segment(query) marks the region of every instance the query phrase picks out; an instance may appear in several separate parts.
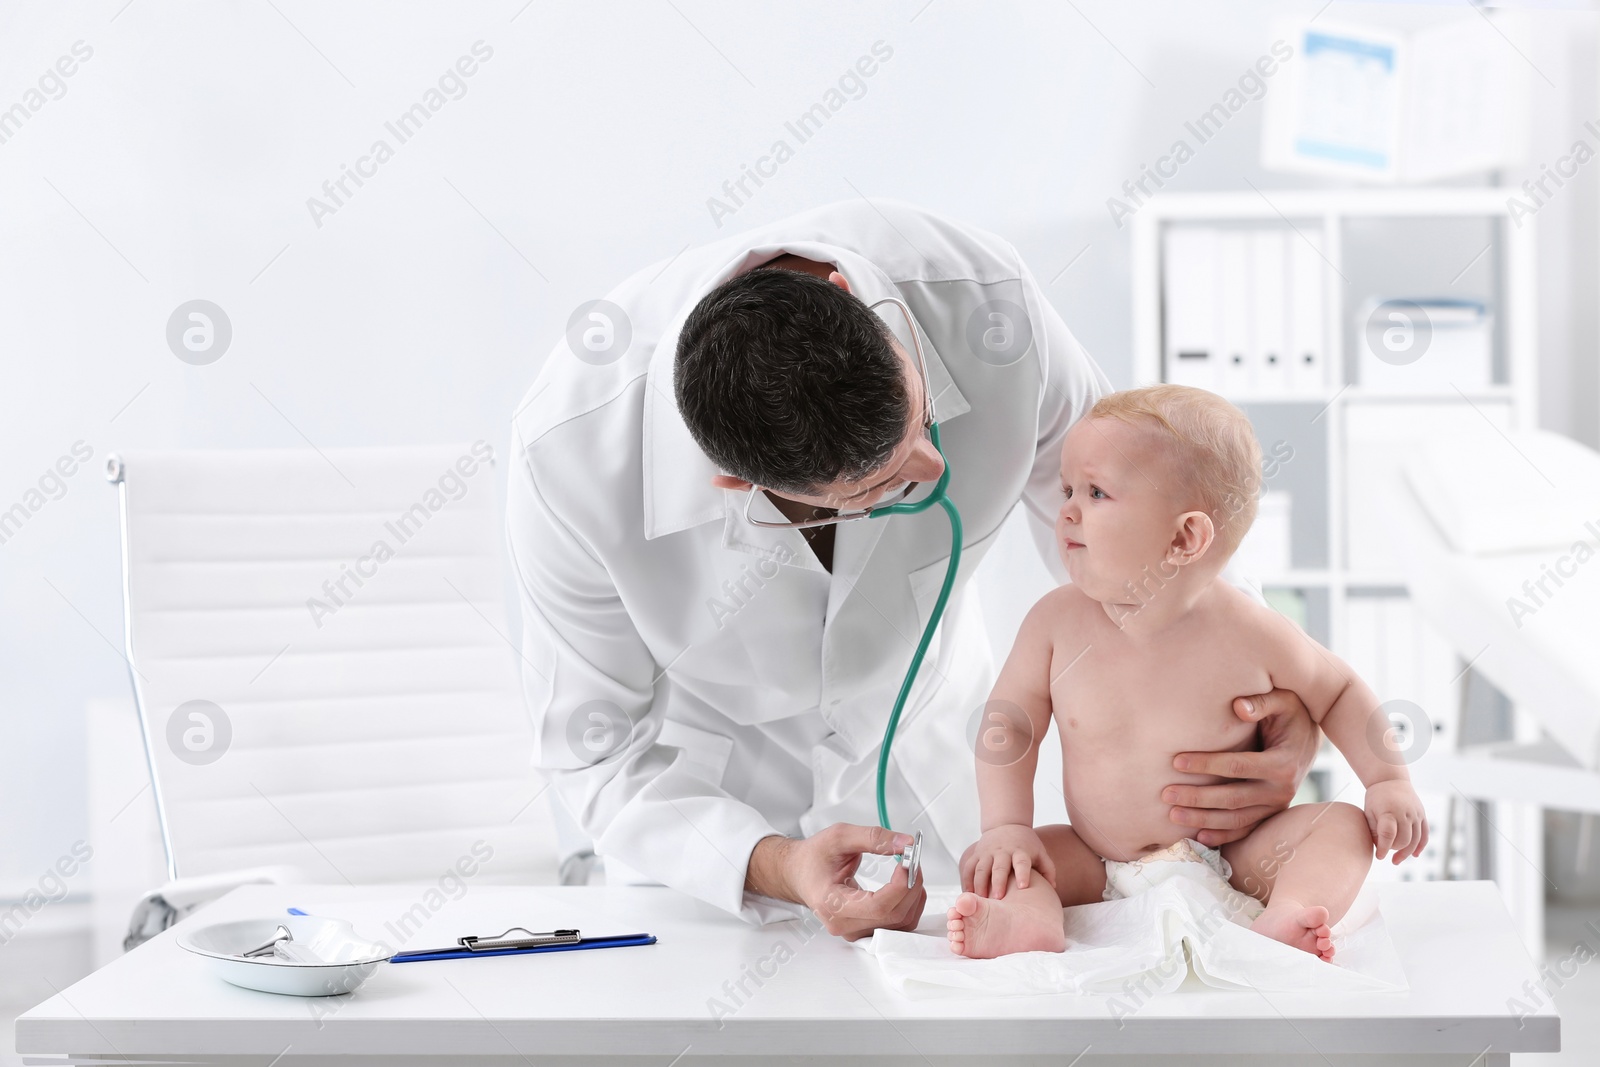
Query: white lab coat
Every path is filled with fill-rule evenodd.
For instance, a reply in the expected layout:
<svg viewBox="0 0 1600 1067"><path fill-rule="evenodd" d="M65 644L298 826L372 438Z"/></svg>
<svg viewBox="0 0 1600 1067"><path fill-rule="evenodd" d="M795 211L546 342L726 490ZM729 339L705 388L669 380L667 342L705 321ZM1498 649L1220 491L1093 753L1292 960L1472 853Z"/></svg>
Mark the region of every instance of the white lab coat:
<svg viewBox="0 0 1600 1067"><path fill-rule="evenodd" d="M1109 387L1008 242L904 204L837 203L693 250L638 272L606 296L626 312L632 341L612 363L580 359L563 339L513 416L507 528L522 604L525 691L536 734L536 760L612 871L665 883L757 923L791 917L802 910L743 890L748 857L756 841L769 834L808 835L836 821L876 825L874 786L879 745L895 696L940 586L950 550L943 510L844 523L837 530L832 574L822 568L798 531L757 528L744 519L745 496L709 484L717 469L694 444L672 398L677 332L697 301L719 282L786 252L836 264L862 301L897 295L909 305L921 333L955 500L966 524L958 585L896 735L887 790L888 813L897 831L924 830L924 876L935 883L957 881L957 858L979 833L973 754L965 730L992 687L995 667L970 576L1019 502L1031 517L1046 565L1064 580L1051 532L1059 504L1059 451L1064 433ZM997 299L1026 309L1034 343L1014 363L980 358L969 340L975 309Z"/></svg>

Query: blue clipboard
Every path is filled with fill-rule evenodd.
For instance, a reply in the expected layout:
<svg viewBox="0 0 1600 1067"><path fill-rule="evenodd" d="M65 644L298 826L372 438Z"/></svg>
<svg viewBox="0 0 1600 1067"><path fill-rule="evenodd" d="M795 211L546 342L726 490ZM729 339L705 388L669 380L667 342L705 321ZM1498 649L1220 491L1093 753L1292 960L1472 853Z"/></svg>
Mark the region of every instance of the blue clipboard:
<svg viewBox="0 0 1600 1067"><path fill-rule="evenodd" d="M395 963L420 962L434 960L464 959L507 955L637 946L655 944L658 938L646 933L584 937L576 928L537 933L518 927L513 927L492 938L462 937L455 946L396 953L388 962ZM518 930L528 937L507 939L505 935Z"/></svg>

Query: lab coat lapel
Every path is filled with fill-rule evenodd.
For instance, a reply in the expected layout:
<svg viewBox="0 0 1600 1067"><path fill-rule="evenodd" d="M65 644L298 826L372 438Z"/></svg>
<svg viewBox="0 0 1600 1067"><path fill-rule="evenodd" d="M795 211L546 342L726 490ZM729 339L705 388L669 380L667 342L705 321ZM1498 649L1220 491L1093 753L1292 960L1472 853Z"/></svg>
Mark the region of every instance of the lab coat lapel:
<svg viewBox="0 0 1600 1067"><path fill-rule="evenodd" d="M821 573L824 569L799 529L763 527L752 524L746 516L748 493L722 489L724 496L724 524L722 546L728 549L747 553L785 565ZM784 516L764 494L759 494L751 506L750 515L764 521L786 521Z"/></svg>
<svg viewBox="0 0 1600 1067"><path fill-rule="evenodd" d="M884 518L866 518L841 524L836 528L833 555L832 579L825 625L831 626L839 611L858 581L883 533L889 520Z"/></svg>
<svg viewBox="0 0 1600 1067"><path fill-rule="evenodd" d="M928 513L861 520L853 525L877 526L871 537L849 545L842 557L836 545L835 570L823 640L823 714L835 713L839 721L829 720L859 756L869 753L881 737L895 695L921 634L917 600L907 567L943 554L942 547L927 539L937 529ZM916 691L920 695L933 680L931 669L920 679ZM836 711L829 703L837 696L844 706Z"/></svg>

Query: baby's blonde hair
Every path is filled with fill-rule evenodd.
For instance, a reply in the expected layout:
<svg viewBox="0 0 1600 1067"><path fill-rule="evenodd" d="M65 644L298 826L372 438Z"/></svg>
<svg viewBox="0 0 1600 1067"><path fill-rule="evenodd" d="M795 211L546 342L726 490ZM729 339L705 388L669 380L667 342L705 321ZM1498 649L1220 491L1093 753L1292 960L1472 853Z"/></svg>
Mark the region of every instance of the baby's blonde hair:
<svg viewBox="0 0 1600 1067"><path fill-rule="evenodd" d="M1233 554L1256 515L1261 482L1261 451L1251 424L1242 411L1215 393L1187 386L1163 384L1113 393L1101 398L1091 410L1088 417L1112 419L1158 432L1165 443L1163 453L1173 460L1172 469L1181 479L1181 490L1211 515L1216 531L1215 544L1224 560Z"/></svg>

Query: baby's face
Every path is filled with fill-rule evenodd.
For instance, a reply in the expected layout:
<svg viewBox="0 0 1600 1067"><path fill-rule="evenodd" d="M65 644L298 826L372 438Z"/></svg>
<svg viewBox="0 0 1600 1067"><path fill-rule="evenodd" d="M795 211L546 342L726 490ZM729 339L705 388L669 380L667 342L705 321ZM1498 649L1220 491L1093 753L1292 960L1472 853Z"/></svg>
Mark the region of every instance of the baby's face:
<svg viewBox="0 0 1600 1067"><path fill-rule="evenodd" d="M1061 466L1062 501L1056 524L1059 551L1073 583L1098 602L1128 601L1127 582L1137 587L1146 574L1161 574L1160 566L1171 552L1181 513L1169 468L1173 460L1156 449L1150 433L1116 419L1082 419L1069 431L1063 446Z"/></svg>

